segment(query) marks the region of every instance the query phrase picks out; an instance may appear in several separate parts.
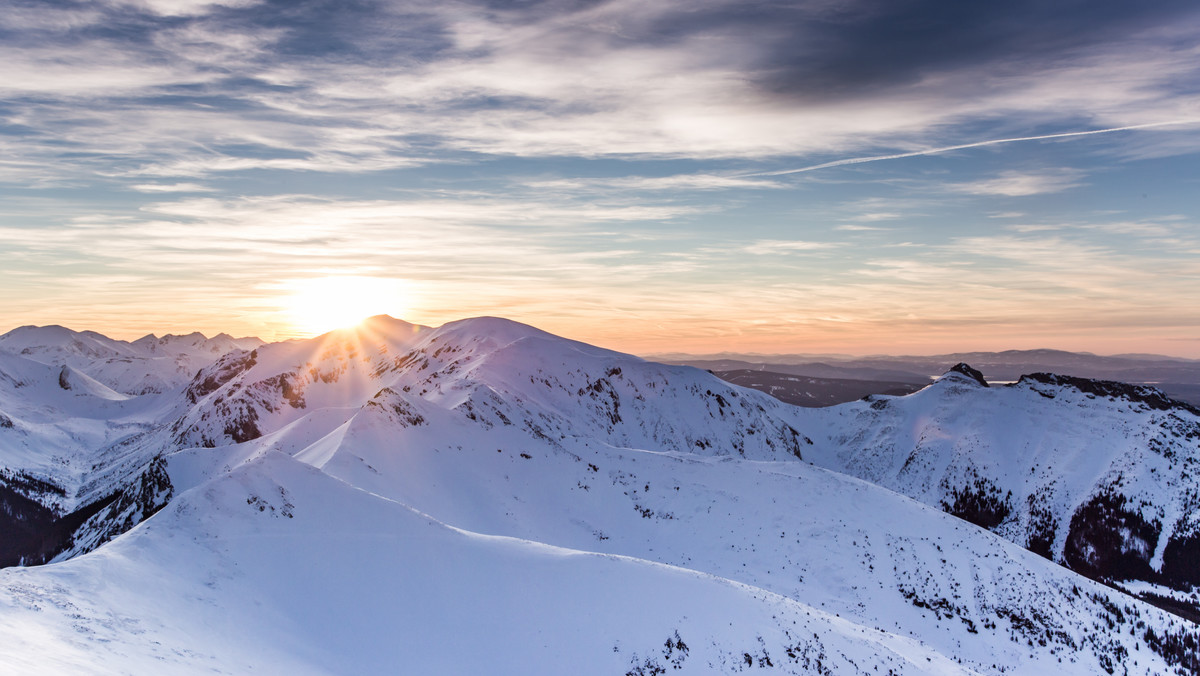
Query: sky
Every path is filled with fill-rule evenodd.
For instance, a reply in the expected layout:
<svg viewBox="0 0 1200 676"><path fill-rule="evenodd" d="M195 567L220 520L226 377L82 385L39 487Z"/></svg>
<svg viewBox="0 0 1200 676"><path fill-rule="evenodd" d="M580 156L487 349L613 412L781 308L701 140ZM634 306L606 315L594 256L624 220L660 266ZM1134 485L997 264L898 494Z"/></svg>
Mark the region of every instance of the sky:
<svg viewBox="0 0 1200 676"><path fill-rule="evenodd" d="M0 0L0 331L27 324L59 324L128 339L151 333L223 332L273 339L307 336L374 313L431 325L480 314L509 317L566 336L629 352L914 354L1033 348L1200 356L1200 6L1190 1L1020 0L998 3L908 0L309 1L305 0Z"/></svg>

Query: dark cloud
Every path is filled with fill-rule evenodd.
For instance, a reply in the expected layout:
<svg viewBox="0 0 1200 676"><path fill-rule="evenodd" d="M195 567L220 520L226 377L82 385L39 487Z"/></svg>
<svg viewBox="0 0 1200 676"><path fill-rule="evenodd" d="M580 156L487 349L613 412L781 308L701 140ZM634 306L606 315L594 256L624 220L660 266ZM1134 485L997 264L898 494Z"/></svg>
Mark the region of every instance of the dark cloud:
<svg viewBox="0 0 1200 676"><path fill-rule="evenodd" d="M1002 2L948 2L944 0L865 0L830 11L796 11L787 7L766 5L759 12L743 9L714 17L716 26L744 23L747 36L760 30L767 48L759 64L764 70L759 80L769 91L804 97L821 98L876 94L880 88L908 86L930 75L967 71L1005 75L1027 73L1069 62L1085 53L1127 40L1134 34L1152 27L1169 25L1187 16L1196 17L1196 4L1178 0L1151 3L1017 0Z"/></svg>
<svg viewBox="0 0 1200 676"><path fill-rule="evenodd" d="M280 55L341 61L372 62L421 61L431 59L450 46L442 26L431 11L437 5L420 5L368 0L274 0L242 11L244 15L265 28L282 28L286 31L277 48Z"/></svg>
<svg viewBox="0 0 1200 676"><path fill-rule="evenodd" d="M1063 63L1087 50L1118 43L1147 28L1180 24L1200 15L1193 0L1158 0L1148 3L1083 0L1010 0L1003 2L928 0L888 0L731 2L723 0L669 4L616 4L597 0L483 0L450 4L372 0L272 0L244 7L211 6L202 16L157 16L133 5L17 0L4 3L12 11L63 15L104 8L104 21L79 22L47 19L39 29L0 27L0 37L11 44L34 43L51 38L64 45L91 40L120 42L152 59L167 45L153 46L154 34L195 24L240 31L277 31L271 58L287 61L396 65L428 63L446 55L454 47L446 31L451 17L473 14L499 28L542 24L558 40L593 46L599 41L613 47L662 46L689 40L712 39L710 57L745 71L769 93L813 99L851 97L912 84L929 75L983 68L995 74L1022 73Z"/></svg>
<svg viewBox="0 0 1200 676"><path fill-rule="evenodd" d="M544 21L549 17L579 17L579 23L564 22L564 30L608 35L613 47L637 45L658 46L711 37L714 47L711 58L728 60L731 66L748 68L767 92L820 99L877 93L880 88L907 86L931 74L983 68L998 74L1024 73L1065 63L1087 51L1118 43L1145 29L1195 22L1200 13L1192 0L1163 0L1150 3L1083 0L1011 0L1004 2L950 2L946 0L862 0L834 3L818 0L807 2L707 2L681 3L653 11L644 6L637 12L604 11L604 3L545 0L536 2L488 3L505 9L497 15L509 23Z"/></svg>

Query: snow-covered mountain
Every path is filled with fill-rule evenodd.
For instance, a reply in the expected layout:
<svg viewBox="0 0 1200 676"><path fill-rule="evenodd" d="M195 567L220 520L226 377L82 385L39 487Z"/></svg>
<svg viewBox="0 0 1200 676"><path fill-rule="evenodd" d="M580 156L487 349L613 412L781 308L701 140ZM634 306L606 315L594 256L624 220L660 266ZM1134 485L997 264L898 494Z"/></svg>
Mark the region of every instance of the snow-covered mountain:
<svg viewBox="0 0 1200 676"><path fill-rule="evenodd" d="M1021 405L971 394L983 385L956 372L917 394L828 409L799 409L689 367L656 364L495 318L477 318L428 329L381 316L354 330L227 352L175 391L131 397L69 371L15 356L0 362L0 372L27 384L0 388L0 463L9 501L27 508L25 524L67 530L52 565L0 569L0 664L47 673L194 673L201 669L287 673L729 673L1193 673L1200 665L1195 624L1027 551L1019 515L988 531L944 512L941 493L913 489L942 481L871 464L894 462L918 423L936 419L946 436L986 437L996 464L1009 470L986 485L1021 478L1020 460L1004 461L1002 441L1058 417L1058 427L1102 446L1113 428L1156 439L1154 411L1186 421L1192 412L1127 406L1105 397L1071 399L1071 385L1046 376L1006 390ZM1047 469L1072 487L1089 485L1088 466L1062 462ZM1177 441L1170 447L1181 467L1197 457L1196 442ZM1156 501L1150 483L1137 497L1168 511L1184 498ZM1131 442L1122 462L1141 463ZM1005 421L992 421L985 406L1004 412Z"/></svg>
<svg viewBox="0 0 1200 676"><path fill-rule="evenodd" d="M961 364L930 387L907 397L875 396L866 401L810 412L809 419L825 428L810 458L820 465L865 479L971 521L1035 552L1096 579L1112 582L1162 604L1187 606L1189 615L1200 620L1200 497L1200 409L1168 398L1154 388L1048 374L1029 374L1013 385L992 387L973 369Z"/></svg>
<svg viewBox="0 0 1200 676"><path fill-rule="evenodd" d="M188 382L198 370L231 351L253 349L264 342L257 338L235 338L223 333L209 339L199 332L183 336L167 335L160 338L151 334L132 342L115 340L91 331L78 332L61 326L24 326L0 335L0 351L19 355L41 363L59 366L68 366L91 377L118 392L134 395L167 391Z"/></svg>

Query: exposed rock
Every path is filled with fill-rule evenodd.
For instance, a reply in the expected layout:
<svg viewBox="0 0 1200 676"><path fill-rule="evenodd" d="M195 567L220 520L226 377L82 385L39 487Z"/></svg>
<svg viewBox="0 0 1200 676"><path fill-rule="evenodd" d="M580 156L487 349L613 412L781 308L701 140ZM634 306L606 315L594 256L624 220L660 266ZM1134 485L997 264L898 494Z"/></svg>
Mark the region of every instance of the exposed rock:
<svg viewBox="0 0 1200 676"><path fill-rule="evenodd" d="M1200 409L1190 404L1172 399L1159 389L1143 385L1134 385L1113 381L1097 380L1047 373L1034 373L1021 376L1018 384L1037 383L1059 386L1067 386L1087 394L1111 398L1120 398L1136 403L1141 403L1155 410L1169 411L1179 409L1189 411L1200 416Z"/></svg>
<svg viewBox="0 0 1200 676"><path fill-rule="evenodd" d="M981 371L973 368L967 364L960 362L948 370L947 373L957 373L968 377L985 387L989 386L984 377Z"/></svg>

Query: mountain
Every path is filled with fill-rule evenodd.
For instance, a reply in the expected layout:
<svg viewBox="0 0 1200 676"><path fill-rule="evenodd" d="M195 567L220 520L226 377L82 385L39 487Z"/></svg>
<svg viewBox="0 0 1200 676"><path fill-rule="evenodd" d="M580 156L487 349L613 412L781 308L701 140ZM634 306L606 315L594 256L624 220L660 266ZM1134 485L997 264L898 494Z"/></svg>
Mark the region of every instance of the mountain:
<svg viewBox="0 0 1200 676"><path fill-rule="evenodd" d="M177 390L112 400L95 389L95 404L70 408L48 372L35 374L52 408L37 428L13 390L0 389L0 410L13 411L13 427L0 429L0 465L59 488L40 492L32 480L6 483L12 494L74 519L54 564L0 569L0 663L39 673L193 673L202 669L299 673L492 672L660 674L753 671L788 673L1191 673L1200 668L1197 625L1030 552L1011 529L979 527L945 512L932 493L903 497L880 470L877 485L852 476L871 463L853 452L889 440L899 450L922 414L968 423L975 406L998 406L971 393L1038 391L1007 411L1007 425L983 425L978 435L1008 434L1058 416L1067 430L1099 440L1119 423L1150 435L1155 412L1189 421L1190 411L1148 407L1140 413L1103 395L1072 401L1062 382L988 389L962 368L917 394L822 409L800 409L695 368L660 364L579 343L499 318L476 318L429 329L381 316L357 329L226 353ZM45 436L87 419L96 437L64 446L58 465L14 444L20 433ZM904 407L912 417L878 418L882 407ZM1195 459L1196 447L1177 440L1171 450Z"/></svg>
<svg viewBox="0 0 1200 676"><path fill-rule="evenodd" d="M1200 493L1200 409L1169 398L1155 388L1041 373L1028 375L1008 386L989 387L980 372L960 364L931 386L908 397L875 396L865 401L813 412L809 419L825 428L808 457L820 465L864 479L959 516L1072 569L1200 619Z"/></svg>
<svg viewBox="0 0 1200 676"><path fill-rule="evenodd" d="M803 362L794 364L783 362L756 362L734 359L675 358L663 362L691 366L717 372L740 371L759 371L821 379L842 380L878 381L888 383L902 383L922 386L928 384L933 376L942 371L945 367L928 374L920 366L902 365L898 368L886 367L863 366L852 363Z"/></svg>
<svg viewBox="0 0 1200 676"><path fill-rule="evenodd" d="M188 404L194 406L173 425L175 444L183 446L208 446L246 441L260 436L263 429L273 429L302 417L312 410L342 410L347 417L380 387L380 378L392 370L406 355L407 350L428 328L389 318L375 317L353 330L334 331L315 339L269 344L248 352L231 352L198 373L183 393Z"/></svg>
<svg viewBox="0 0 1200 676"><path fill-rule="evenodd" d="M823 407L857 400L872 394L905 395L916 391L925 386L910 383L854 379L821 378L772 372L771 370L744 370L712 371L714 375L730 383L764 392L786 403L806 407Z"/></svg>
<svg viewBox="0 0 1200 676"><path fill-rule="evenodd" d="M211 339L198 332L183 336L166 335L160 338L151 334L132 342L115 340L91 331L78 332L61 326L24 326L0 335L0 351L19 355L38 362L56 366L68 366L91 377L117 392L134 395L167 391L187 383L198 370L231 351L253 349L264 342L256 338L234 338L223 333Z"/></svg>
<svg viewBox="0 0 1200 676"><path fill-rule="evenodd" d="M1044 349L946 354L932 357L869 358L857 361L854 365L870 368L908 368L930 375L936 375L955 363L968 363L982 372L991 381L1017 381L1023 375L1041 372L1048 372L1096 380L1105 380L1136 384L1148 384L1185 398L1192 395L1191 387L1200 385L1200 361L1153 355L1104 356ZM1200 405L1200 401L1189 399L1190 403Z"/></svg>
<svg viewBox="0 0 1200 676"><path fill-rule="evenodd" d="M719 373L729 371L759 371L818 379L837 379L887 382L871 385L874 394L885 393L889 384L895 382L924 385L956 363L968 363L983 373L989 381L1017 381L1022 375L1043 372L1093 379L1152 385L1183 401L1200 406L1200 361L1154 355L1129 355L1105 356L1056 350L1039 349L944 354L931 356L886 356L852 357L841 355L827 355L819 358L805 355L721 355L705 356L669 355L664 362L696 366ZM789 389L795 397L825 399L831 391L818 383L806 390Z"/></svg>
<svg viewBox="0 0 1200 676"><path fill-rule="evenodd" d="M635 558L567 550L525 540L464 532L392 501L349 486L283 454L273 453L242 465L180 497L141 528L91 554L60 565L4 571L0 621L7 640L0 647L0 661L25 672L194 674L201 669L298 674L425 673L662 673L668 669L696 673L753 667L770 672L808 668L840 673L920 673L930 668L961 674L957 664L911 639L859 626L789 599L725 579Z"/></svg>

